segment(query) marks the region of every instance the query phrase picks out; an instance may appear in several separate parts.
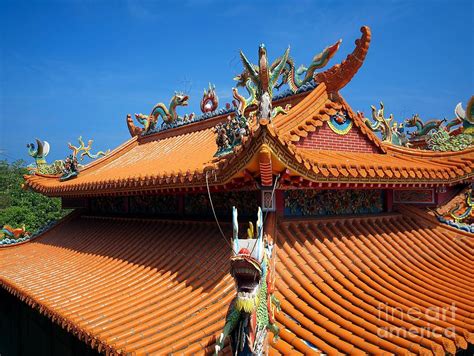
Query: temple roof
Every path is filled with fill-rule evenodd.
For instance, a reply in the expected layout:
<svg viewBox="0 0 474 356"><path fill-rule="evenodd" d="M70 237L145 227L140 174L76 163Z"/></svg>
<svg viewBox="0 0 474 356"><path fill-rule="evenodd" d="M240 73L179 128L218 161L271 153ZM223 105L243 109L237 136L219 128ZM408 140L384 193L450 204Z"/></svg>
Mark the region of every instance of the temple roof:
<svg viewBox="0 0 474 356"><path fill-rule="evenodd" d="M213 157L217 150L216 137L213 125L226 117L214 119L211 123L205 121L143 137L135 136L106 156L85 167L76 179L60 182L57 177L40 175L26 176L26 186L49 196L72 196L128 193L180 188L205 188L207 171L212 175L211 185L223 185L244 179L245 174L255 177L261 176L258 161L262 149L268 151L273 174L279 174L288 169L294 177L302 177L314 183L341 182L363 185L371 184L402 185L450 185L473 178L474 149L448 153L427 152L383 144L364 124L341 97L331 99L323 82L314 90L295 99L296 103L287 115L278 115L270 125L254 125L252 136L232 153L220 158ZM297 146L299 142L327 123L331 116L341 110L346 111L353 123L353 129L373 147L373 152L349 152L341 150L310 149Z"/></svg>
<svg viewBox="0 0 474 356"><path fill-rule="evenodd" d="M434 218L415 208L400 207L401 212L375 216L340 219L327 218L277 221L276 228L277 261L276 292L282 303L282 312L277 314L281 340L271 345L275 351L294 354L324 353L363 354L428 354L445 355L474 342L474 292L472 256L474 245L472 236L437 222ZM218 234L215 223L135 219L82 217L77 214L69 217L36 239L18 246L0 248L0 285L94 347L113 353L195 353L201 350L212 351L215 337L220 333L234 288L228 265L229 247ZM230 237L230 225L224 225L224 232Z"/></svg>
<svg viewBox="0 0 474 356"><path fill-rule="evenodd" d="M297 91L294 95L276 97L272 106L291 106L286 114L279 114L269 123L253 121L250 125L250 134L242 144L226 155L215 157L218 152L216 125L228 120L229 110L205 114L205 119L153 133L139 134L140 129L133 125L133 120L129 116L127 121L133 137L106 156L88 165L81 170L77 178L61 182L58 177L39 174L24 177L26 187L50 196L82 196L131 194L181 189L186 190L199 190L206 186L206 175L214 177L207 182L216 189L232 186L253 185L258 180L263 184L271 181L272 175L286 175L288 181L304 179L309 184L328 185L341 183L353 186L416 186L451 185L472 179L474 175L474 148L448 153L430 152L394 146L384 143L368 128L360 114L355 113L338 91L350 81L363 64L370 44L370 30L363 26L361 38L356 41L355 49L343 62L315 75L316 84L306 83L305 89ZM341 131L334 130L335 118L344 119L348 125ZM245 116L256 109L254 105L246 108Z"/></svg>

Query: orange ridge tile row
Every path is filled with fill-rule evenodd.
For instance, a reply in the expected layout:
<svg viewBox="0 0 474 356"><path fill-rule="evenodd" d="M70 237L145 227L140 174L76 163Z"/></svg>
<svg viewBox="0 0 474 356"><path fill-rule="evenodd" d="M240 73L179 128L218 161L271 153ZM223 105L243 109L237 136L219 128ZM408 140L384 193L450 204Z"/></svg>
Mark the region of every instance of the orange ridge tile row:
<svg viewBox="0 0 474 356"><path fill-rule="evenodd" d="M307 168L324 177L345 178L373 178L397 181L410 179L427 181L434 180L441 180L452 181L462 179L467 179L473 176L474 166L474 151L458 152L456 160L448 157L440 159L401 154L394 155L390 154L375 154L352 152L338 152L291 147L297 160L307 165Z"/></svg>

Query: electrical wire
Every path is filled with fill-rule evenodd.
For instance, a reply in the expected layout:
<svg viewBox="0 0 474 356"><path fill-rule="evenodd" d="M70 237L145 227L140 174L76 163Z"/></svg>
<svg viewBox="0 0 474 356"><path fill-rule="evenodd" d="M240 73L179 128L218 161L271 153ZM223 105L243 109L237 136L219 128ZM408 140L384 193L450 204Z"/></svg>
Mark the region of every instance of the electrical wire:
<svg viewBox="0 0 474 356"><path fill-rule="evenodd" d="M208 180L208 172L206 172L206 183L209 200L213 214L219 230L223 238L229 246L234 255L237 255L236 251L234 251L232 244L228 241L221 227L216 214L214 207L210 190Z"/></svg>

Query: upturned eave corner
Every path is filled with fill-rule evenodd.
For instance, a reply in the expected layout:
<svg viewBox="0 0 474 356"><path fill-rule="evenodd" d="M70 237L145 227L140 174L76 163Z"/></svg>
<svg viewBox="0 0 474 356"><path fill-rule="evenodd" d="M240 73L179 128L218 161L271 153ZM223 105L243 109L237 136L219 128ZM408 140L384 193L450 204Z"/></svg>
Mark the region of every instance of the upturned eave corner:
<svg viewBox="0 0 474 356"><path fill-rule="evenodd" d="M361 67L363 64L369 50L371 39L371 31L369 26L363 26L360 30L362 34L360 38L355 41L355 50L350 54L339 64L333 66L325 71L316 74L315 78L318 83L324 82L326 84L328 92L332 93L336 93L349 83Z"/></svg>

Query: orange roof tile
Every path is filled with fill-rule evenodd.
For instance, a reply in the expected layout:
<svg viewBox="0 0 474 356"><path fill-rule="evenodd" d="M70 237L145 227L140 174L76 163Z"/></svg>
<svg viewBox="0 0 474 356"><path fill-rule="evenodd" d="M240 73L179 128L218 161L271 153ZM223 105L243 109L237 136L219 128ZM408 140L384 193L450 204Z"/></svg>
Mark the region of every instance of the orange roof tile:
<svg viewBox="0 0 474 356"><path fill-rule="evenodd" d="M124 145L127 149L120 149L113 152L108 156L85 167L75 179L63 182L59 182L57 178L48 178L41 175L27 176L26 181L28 186L45 194L52 195L71 192L77 194L94 191L97 195L102 191L112 190L121 191L131 190L174 183L179 184L189 183L190 181L202 179L204 167L212 160L217 148L215 141L215 135L211 127L206 129L182 133L181 135L152 140L145 138L142 143L136 137L131 139Z"/></svg>
<svg viewBox="0 0 474 356"><path fill-rule="evenodd" d="M149 352L171 353L188 348L203 349L223 327L227 306L233 295L233 283L228 271L229 248L217 234L215 224L162 221L158 222L149 221L88 218L77 218L69 222L61 224L51 231L27 244L14 248L0 250L0 284L38 308L59 324L76 333L88 343L103 350L144 353Z"/></svg>
<svg viewBox="0 0 474 356"><path fill-rule="evenodd" d="M294 335L303 338L327 354L436 354L455 353L457 348L466 348L468 343L474 343L474 307L473 256L474 238L466 234L462 236L420 216L407 214L365 218L288 221L280 223L276 287L278 296L282 302L282 313L277 315L278 321ZM445 311L445 315L432 317L435 310ZM282 339L291 343L291 338L283 335ZM427 330L436 331L436 335L428 334ZM455 305L454 314L449 308Z"/></svg>
<svg viewBox="0 0 474 356"><path fill-rule="evenodd" d="M435 155L426 157L403 153L399 154L378 154L351 152L339 152L309 149L293 147L295 157L300 161L308 164L308 169L312 174L311 180L317 181L324 178L336 180L342 182L346 180L376 182L406 183L410 181L414 184L422 182L448 182L452 183L472 178L474 174L474 149L456 153L456 156L444 157L439 157Z"/></svg>
<svg viewBox="0 0 474 356"><path fill-rule="evenodd" d="M278 259L276 280L277 294L282 303L282 312L276 315L282 331L272 352L303 354L314 352L313 346L327 354L446 354L474 342L474 305L473 258L474 238L470 235L444 226L417 209L404 207L406 213L342 219L312 219L279 221L276 239ZM234 293L233 282L228 273L229 247L218 234L214 223L77 217L59 225L36 239L20 246L0 248L0 285L19 297L95 347L112 352L158 353L212 351L214 339L223 326L228 305ZM426 310L449 308L454 304L456 312L436 318ZM436 330L437 334L427 334L425 329ZM224 228L230 237L229 226Z"/></svg>

